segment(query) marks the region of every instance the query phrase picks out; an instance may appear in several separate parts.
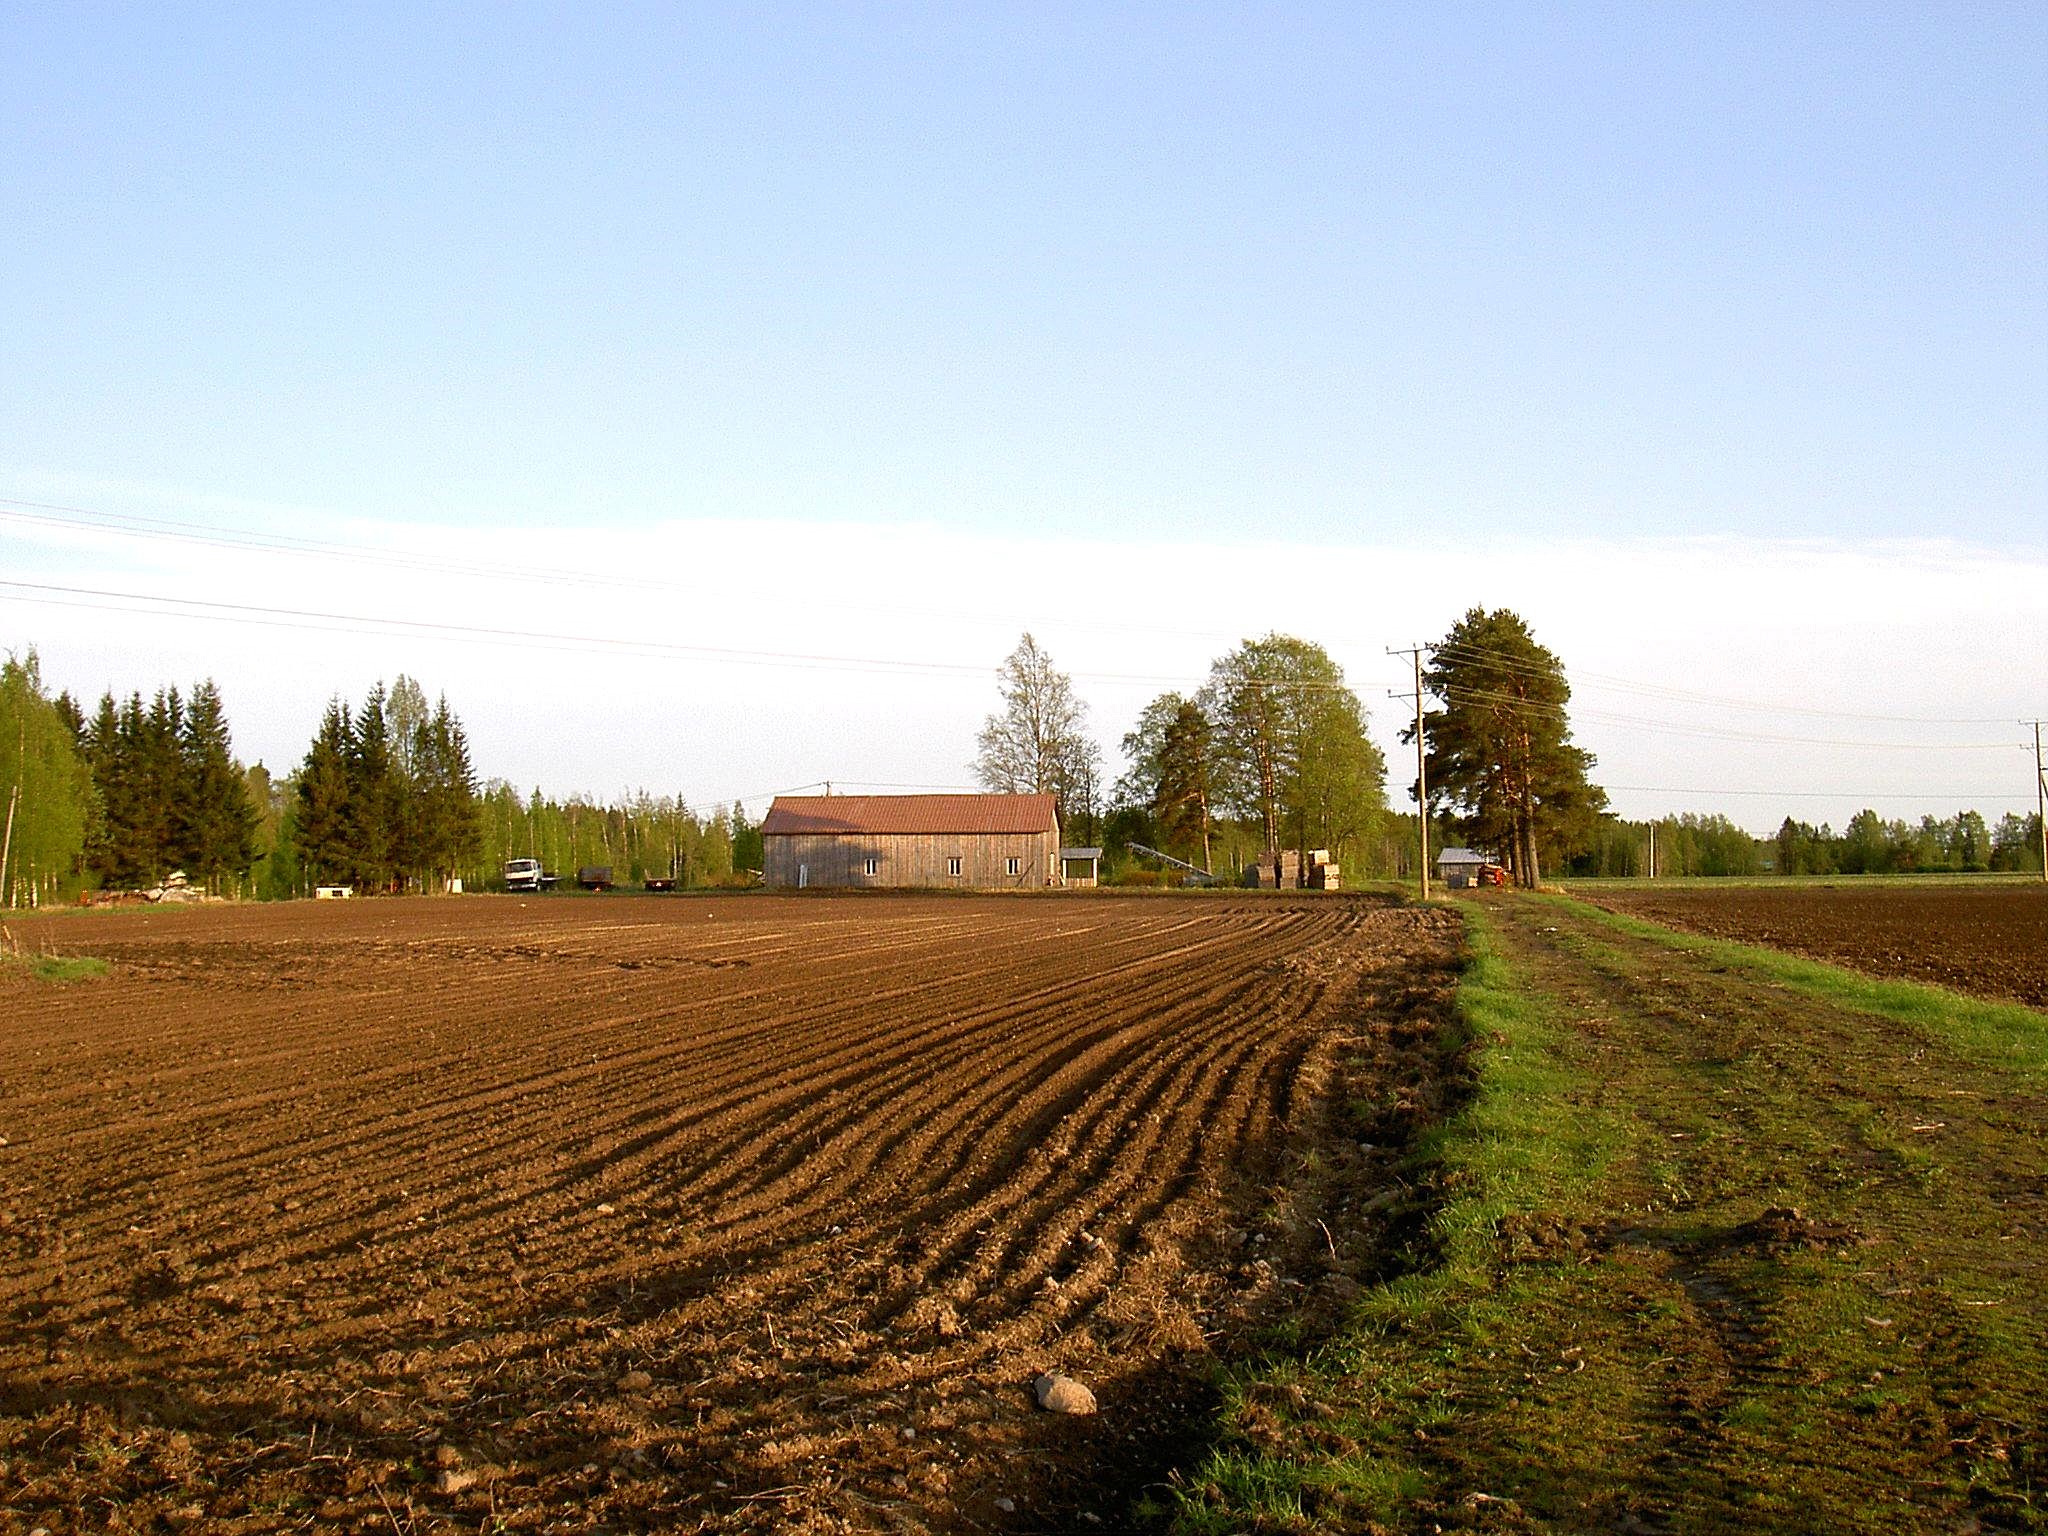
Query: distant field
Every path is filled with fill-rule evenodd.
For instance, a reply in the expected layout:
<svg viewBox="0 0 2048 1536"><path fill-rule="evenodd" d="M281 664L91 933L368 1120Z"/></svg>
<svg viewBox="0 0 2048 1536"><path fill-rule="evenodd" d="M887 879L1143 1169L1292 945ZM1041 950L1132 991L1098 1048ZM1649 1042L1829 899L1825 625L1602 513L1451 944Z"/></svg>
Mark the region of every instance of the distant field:
<svg viewBox="0 0 2048 1536"><path fill-rule="evenodd" d="M1694 882L1573 883L1571 891L1601 906L1706 935L1778 948L1877 975L1921 981L1976 995L2048 1007L2048 886L2035 877L2013 880L1977 877L1959 881L1791 882L1770 884Z"/></svg>

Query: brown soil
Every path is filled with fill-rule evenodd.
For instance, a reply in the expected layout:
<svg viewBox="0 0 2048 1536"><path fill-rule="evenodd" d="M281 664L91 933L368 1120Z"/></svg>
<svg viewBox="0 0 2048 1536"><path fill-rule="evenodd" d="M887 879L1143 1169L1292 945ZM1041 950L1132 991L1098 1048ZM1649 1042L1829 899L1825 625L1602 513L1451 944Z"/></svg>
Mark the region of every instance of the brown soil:
<svg viewBox="0 0 2048 1536"><path fill-rule="evenodd" d="M1601 905L1707 935L1779 948L1878 975L1922 981L1981 996L2048 1008L2048 884L1996 883L1973 888L1953 884L1693 887L1581 893Z"/></svg>
<svg viewBox="0 0 2048 1536"><path fill-rule="evenodd" d="M55 986L0 973L0 1530L1101 1530L1125 1525L1131 1499L1187 1455L1213 1361L1278 1326L1312 1330L1381 1265L1388 1178L1402 1140L1441 1106L1439 1020L1454 976L1455 917L1351 897L1094 898L473 898L85 914L12 926L23 947L106 957L110 977ZM1029 1384L1053 1368L1090 1386L1102 1412L1065 1419L1038 1410Z"/></svg>

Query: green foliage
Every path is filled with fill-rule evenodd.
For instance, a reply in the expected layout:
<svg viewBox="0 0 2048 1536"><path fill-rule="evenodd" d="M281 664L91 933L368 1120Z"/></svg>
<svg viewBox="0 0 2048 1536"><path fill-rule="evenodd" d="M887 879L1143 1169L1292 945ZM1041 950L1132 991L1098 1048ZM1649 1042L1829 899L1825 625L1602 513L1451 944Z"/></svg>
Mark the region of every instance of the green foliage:
<svg viewBox="0 0 2048 1536"><path fill-rule="evenodd" d="M105 887L149 887L176 871L217 894L240 889L257 857L256 833L263 812L251 801L244 771L234 759L224 704L212 680L195 684L189 703L175 687L160 689L146 706L138 692L118 705L111 692L103 697L92 720L82 726L81 741L104 812L87 846L88 866Z"/></svg>
<svg viewBox="0 0 2048 1536"><path fill-rule="evenodd" d="M1342 670L1321 646L1289 636L1273 634L1245 642L1215 663L1200 701L1215 733L1210 778L1217 800L1230 810L1260 824L1267 848L1329 848L1342 864L1346 847L1370 831L1384 810L1384 761L1366 734L1366 711L1344 682Z"/></svg>
<svg viewBox="0 0 2048 1536"><path fill-rule="evenodd" d="M1825 824L1816 827L1786 817L1772 842L1776 872L1788 875L1897 874L1933 872L2040 871L2039 817L2007 813L1993 829L1976 810L1964 810L1949 818L1925 816L1917 823L1886 819L1867 808L1857 814L1839 836Z"/></svg>
<svg viewBox="0 0 2048 1536"><path fill-rule="evenodd" d="M84 851L102 815L98 793L76 736L77 710L67 696L53 703L44 692L35 651L0 661L0 907L35 905L79 880Z"/></svg>
<svg viewBox="0 0 2048 1536"><path fill-rule="evenodd" d="M2042 872L2042 828L2039 813L2024 816L2008 813L2002 817L1992 834L1991 869L2005 871Z"/></svg>
<svg viewBox="0 0 2048 1536"><path fill-rule="evenodd" d="M1440 706L1424 714L1429 786L1460 812L1459 833L1466 841L1503 859L1523 886L1539 885L1543 866L1567 858L1592 840L1607 797L1587 779L1594 757L1571 743L1566 707L1571 694L1560 659L1534 640L1523 620L1510 611L1472 608L1434 648L1422 684ZM1402 736L1413 743L1413 725Z"/></svg>
<svg viewBox="0 0 2048 1536"><path fill-rule="evenodd" d="M106 961L93 957L72 957L52 955L20 956L0 955L0 963L19 969L36 981L55 984L101 979L109 974L110 968Z"/></svg>
<svg viewBox="0 0 2048 1536"><path fill-rule="evenodd" d="M747 872L760 868L760 835L738 805L699 817L681 796L653 796L643 790L609 805L574 796L562 802L549 799L538 788L527 798L501 779L487 785L478 804L482 840L464 884L480 889L499 884L506 859L537 858L548 872L571 876L579 866L610 865L619 884L636 885L650 876L675 879L682 886L715 887L748 883ZM735 857L750 853L752 862Z"/></svg>
<svg viewBox="0 0 2048 1536"><path fill-rule="evenodd" d="M281 843L295 893L316 885L347 884L365 891L434 890L457 877L476 878L484 841L483 822L465 732L443 695L430 711L420 685L403 675L388 693L379 683L352 716L343 700L331 700L295 782L288 825L280 820ZM270 887L285 883L282 868Z"/></svg>
<svg viewBox="0 0 2048 1536"><path fill-rule="evenodd" d="M185 713L182 748L180 841L188 875L218 894L230 882L239 882L254 863L260 813L250 797L245 775L233 758L226 716L217 687L209 680L197 684Z"/></svg>
<svg viewBox="0 0 2048 1536"><path fill-rule="evenodd" d="M747 821L743 805L735 801L730 813L731 839L731 869L758 872L764 868L765 850L759 825Z"/></svg>
<svg viewBox="0 0 2048 1536"><path fill-rule="evenodd" d="M330 700L295 784L295 814L292 820L292 844L306 887L349 883L354 873L352 820L349 809L351 786L350 763L354 755L353 731L346 706L338 698Z"/></svg>

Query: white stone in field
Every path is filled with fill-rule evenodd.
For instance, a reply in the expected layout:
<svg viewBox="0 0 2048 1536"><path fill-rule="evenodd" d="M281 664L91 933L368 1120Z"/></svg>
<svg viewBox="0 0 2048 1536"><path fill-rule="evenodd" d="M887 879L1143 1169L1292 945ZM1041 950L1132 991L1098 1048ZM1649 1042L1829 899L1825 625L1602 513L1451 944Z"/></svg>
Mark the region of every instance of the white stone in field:
<svg viewBox="0 0 2048 1536"><path fill-rule="evenodd" d="M1040 1407L1051 1412L1072 1415L1088 1415L1098 1411L1094 1394L1084 1385L1062 1374L1049 1372L1040 1375L1033 1384Z"/></svg>

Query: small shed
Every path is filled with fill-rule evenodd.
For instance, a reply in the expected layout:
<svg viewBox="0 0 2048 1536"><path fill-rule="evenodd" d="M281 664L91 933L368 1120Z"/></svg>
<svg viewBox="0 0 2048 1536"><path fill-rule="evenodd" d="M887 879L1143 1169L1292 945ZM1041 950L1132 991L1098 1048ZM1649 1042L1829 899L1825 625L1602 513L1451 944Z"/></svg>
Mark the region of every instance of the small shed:
<svg viewBox="0 0 2048 1536"><path fill-rule="evenodd" d="M1478 883L1480 875L1494 861L1485 854L1466 847L1446 847L1439 850L1435 861L1437 877L1444 886L1451 889L1462 889Z"/></svg>
<svg viewBox="0 0 2048 1536"><path fill-rule="evenodd" d="M1099 885L1099 867L1103 850L1099 847L1063 847L1060 852L1064 884L1079 887L1095 887Z"/></svg>
<svg viewBox="0 0 2048 1536"><path fill-rule="evenodd" d="M764 885L777 887L1020 889L1054 886L1062 881L1061 841L1052 794L933 794L777 796L762 823Z"/></svg>

